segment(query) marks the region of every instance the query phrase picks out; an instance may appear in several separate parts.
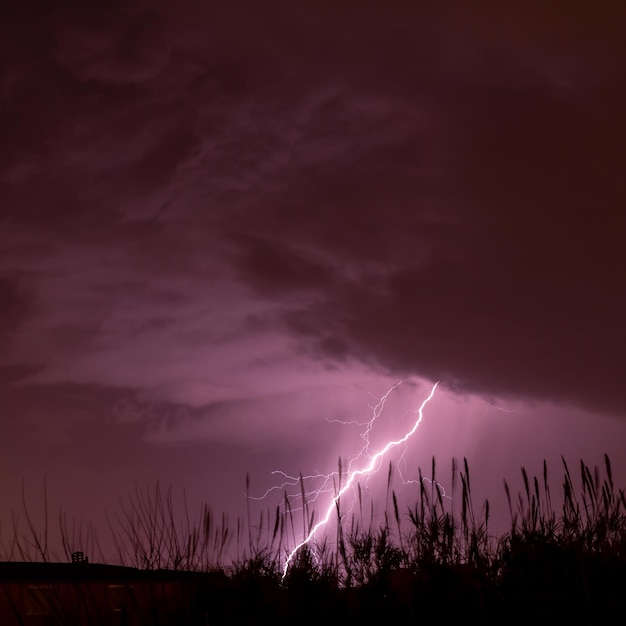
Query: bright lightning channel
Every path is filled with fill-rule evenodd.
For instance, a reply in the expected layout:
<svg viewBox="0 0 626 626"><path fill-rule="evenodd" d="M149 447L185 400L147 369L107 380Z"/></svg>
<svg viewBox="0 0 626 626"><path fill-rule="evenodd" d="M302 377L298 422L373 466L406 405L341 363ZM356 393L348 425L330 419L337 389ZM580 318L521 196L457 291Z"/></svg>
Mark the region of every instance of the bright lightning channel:
<svg viewBox="0 0 626 626"><path fill-rule="evenodd" d="M348 476L344 485L333 497L324 517L313 526L306 537L294 547L287 557L283 569L282 580L286 576L290 564L300 548L308 544L319 529L328 523L338 500L350 489L358 477L369 476L377 470L376 466L379 460L391 449L406 442L415 433L423 418L423 410L434 395L439 383L435 382L430 392L417 411L418 417L413 426L402 438L390 441L379 451L369 457L369 462L364 468L351 470L352 462L359 458L361 454L366 452L369 444L369 434L375 418L380 414L385 401L396 385L386 393L374 409L374 416L368 424L368 428L362 435L365 445L361 452L352 461L348 470Z"/></svg>
<svg viewBox="0 0 626 626"><path fill-rule="evenodd" d="M329 494L335 492L334 481L338 474L336 471L324 474L318 471L313 474L302 476L292 476L281 470L273 470L270 475L282 477L284 481L267 489L263 495L254 497L247 495L250 500L261 501L268 497L272 492L285 490L299 484L303 485L304 481L322 483L319 487L313 489L304 494L307 502L302 502L299 507L293 507L293 511L304 510L305 504L311 505L323 494ZM370 435L377 420L383 411L386 402L391 393L404 382L401 380L395 384L377 401L376 405L370 407L372 411L372 417L366 422L335 420L325 420L331 423L338 423L344 425L355 425L366 427L360 434L363 444L356 455L348 459L347 474L351 472L354 464L364 455L371 460L370 447ZM302 492L295 494L295 498L300 499ZM410 482L402 480L404 485Z"/></svg>

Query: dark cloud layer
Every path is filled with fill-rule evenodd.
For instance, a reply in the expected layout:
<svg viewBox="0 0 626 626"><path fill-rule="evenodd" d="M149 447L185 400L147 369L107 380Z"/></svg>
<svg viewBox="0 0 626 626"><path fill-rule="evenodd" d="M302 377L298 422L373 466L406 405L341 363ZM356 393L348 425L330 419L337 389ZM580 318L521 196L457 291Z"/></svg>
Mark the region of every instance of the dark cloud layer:
<svg viewBox="0 0 626 626"><path fill-rule="evenodd" d="M335 151L334 168L321 160L300 169L297 162L288 172L290 182L241 228L278 239L278 250L302 250L288 268L319 260L311 279L329 264L336 273L319 291L315 302L284 314L290 329L301 334L307 347L332 359L341 356L368 360L400 374L413 373L443 379L465 391L488 392L563 401L622 414L626 401L620 381L625 368L624 228L622 163L626 131L621 115L625 102L623 45L608 13L595 15L585 33L575 19L536 12L540 24L522 22L510 40L492 23L493 32L449 23L440 15L431 19L445 41L454 32L466 54L451 55L429 40L429 59L419 58L423 41L395 56L393 43L381 53L392 70L382 80L373 72L370 84L359 83L324 108L328 145ZM242 276L266 294L282 286L283 274L244 257ZM379 99L381 108L372 114L380 125L359 117L359 103ZM305 145L312 137L305 132L301 140ZM237 243L247 248L245 235Z"/></svg>
<svg viewBox="0 0 626 626"><path fill-rule="evenodd" d="M14 6L2 26L2 154L0 158L2 336L8 337L2 366L32 368L22 384L69 383L140 389L163 385L167 399L196 406L213 398L197 390L204 383L222 399L240 396L226 382L235 362L244 362L245 376L264 378L253 366L314 356L330 365L355 360L393 374L441 378L459 390L569 402L620 414L626 407L623 385L626 305L623 274L626 264L623 162L626 52L620 25L626 15L617 2L588 9L575 3L562 12L531 4L393 3L172 3L145 1L94 7L66 2Z"/></svg>

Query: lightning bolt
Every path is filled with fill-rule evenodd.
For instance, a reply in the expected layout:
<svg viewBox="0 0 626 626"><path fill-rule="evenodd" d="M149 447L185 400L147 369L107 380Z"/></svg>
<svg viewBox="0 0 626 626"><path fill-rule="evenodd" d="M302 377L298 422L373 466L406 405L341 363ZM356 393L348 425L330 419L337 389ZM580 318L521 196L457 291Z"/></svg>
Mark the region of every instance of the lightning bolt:
<svg viewBox="0 0 626 626"><path fill-rule="evenodd" d="M250 500L259 501L265 500L272 492L279 491L283 492L290 487L294 487L304 481L311 481L322 480L322 487L313 490L311 495L307 502L309 504L315 501L322 493L329 493L333 490L329 485L332 478L336 473L324 474L318 472L303 476L292 476L281 470L275 470L271 472L271 476L282 476L284 480L282 483L274 485L266 490L261 496L247 496ZM291 509L295 511L301 510L300 508ZM294 497L299 497L297 493Z"/></svg>
<svg viewBox="0 0 626 626"><path fill-rule="evenodd" d="M415 485L421 482L417 480L406 479L403 474L402 467L407 465L405 457L407 451L406 447L398 459L397 463L397 467L401 481L404 486L409 485ZM425 476L422 476L421 481L436 485L440 492L442 497L452 500L452 498L446 491L444 486L439 482Z"/></svg>
<svg viewBox="0 0 626 626"><path fill-rule="evenodd" d="M393 386L382 398L374 408L372 419L368 422L367 427L361 435L364 441L364 445L360 452L350 462L347 474L347 479L343 487L336 492L327 508L325 515L311 528L305 538L294 547L288 555L284 564L282 578L284 579L288 571L289 566L299 550L310 542L317 531L328 523L338 501L346 491L352 487L358 478L364 476L368 477L379 469L382 458L389 450L405 443L416 431L422 421L424 408L433 397L439 383L436 381L427 397L422 403L417 411L418 416L412 427L402 438L389 441L384 447L374 454L369 455L369 436L374 422L380 414L389 395L400 383ZM351 469L354 463L366 453L370 460L365 467L358 469ZM331 475L317 475L322 476L328 480Z"/></svg>
<svg viewBox="0 0 626 626"><path fill-rule="evenodd" d="M495 410L506 413L518 413L519 415L520 411L519 410L514 408L512 409L495 405L487 402L487 406L492 409Z"/></svg>
<svg viewBox="0 0 626 626"><path fill-rule="evenodd" d="M321 495L334 492L333 482L339 473L335 471L326 474L316 471L315 473L303 476L293 476L281 470L273 470L270 475L282 477L283 481L279 484L274 485L269 488L260 496L247 496L250 500L261 501L265 499L272 493L278 491L284 491L297 485L303 485L305 480L321 486L306 491L306 505L314 504ZM370 435L374 427L375 423L382 413L386 402L391 393L404 382L401 380L395 384L377 401L376 405L370 407L372 411L372 416L367 422L335 420L325 420L330 423L337 423L343 425L355 425L366 427L360 434L363 444L356 455L348 460L347 473L351 472L354 464L364 456L371 459L370 448ZM297 500L302 497L302 490L289 496ZM293 507L291 511L299 511L303 510L305 502L302 502L301 506ZM410 482L402 480L404 485Z"/></svg>

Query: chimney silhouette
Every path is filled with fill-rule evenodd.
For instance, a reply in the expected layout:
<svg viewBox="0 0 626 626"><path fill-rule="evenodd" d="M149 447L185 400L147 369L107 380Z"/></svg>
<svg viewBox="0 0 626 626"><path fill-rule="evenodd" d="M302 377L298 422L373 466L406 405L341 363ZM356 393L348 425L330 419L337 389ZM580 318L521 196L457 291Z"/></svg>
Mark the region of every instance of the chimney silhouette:
<svg viewBox="0 0 626 626"><path fill-rule="evenodd" d="M71 562L74 563L88 563L88 557L85 557L84 553L81 551L76 551L71 554Z"/></svg>

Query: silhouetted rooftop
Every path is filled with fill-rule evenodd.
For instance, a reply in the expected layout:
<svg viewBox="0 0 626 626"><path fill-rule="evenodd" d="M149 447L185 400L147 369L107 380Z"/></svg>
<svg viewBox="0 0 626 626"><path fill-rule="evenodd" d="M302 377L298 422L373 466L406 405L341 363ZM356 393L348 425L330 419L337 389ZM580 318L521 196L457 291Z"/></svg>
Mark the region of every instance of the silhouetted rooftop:
<svg viewBox="0 0 626 626"><path fill-rule="evenodd" d="M97 581L144 580L169 580L219 578L225 575L219 572L195 572L159 569L153 570L146 570L130 567L98 563L34 562L0 561L0 582L22 582L55 581L77 582L82 580Z"/></svg>

